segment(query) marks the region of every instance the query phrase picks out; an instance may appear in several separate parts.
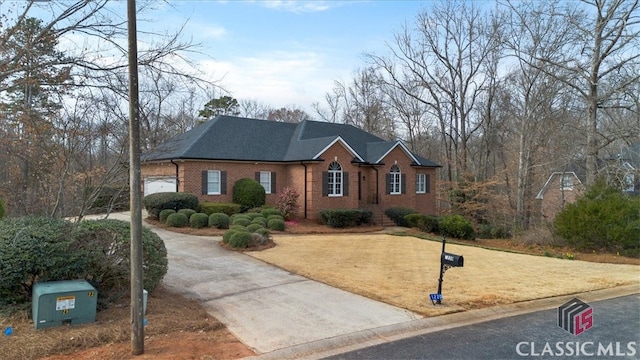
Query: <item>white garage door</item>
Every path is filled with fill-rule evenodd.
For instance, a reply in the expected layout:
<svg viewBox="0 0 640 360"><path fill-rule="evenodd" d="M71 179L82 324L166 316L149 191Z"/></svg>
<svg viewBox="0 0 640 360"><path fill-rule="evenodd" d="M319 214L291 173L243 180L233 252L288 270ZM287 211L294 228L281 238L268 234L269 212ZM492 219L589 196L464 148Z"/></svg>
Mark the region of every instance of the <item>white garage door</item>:
<svg viewBox="0 0 640 360"><path fill-rule="evenodd" d="M177 184L175 177L157 177L153 178L144 178L144 196L151 194L161 192L176 192L177 188L176 184Z"/></svg>

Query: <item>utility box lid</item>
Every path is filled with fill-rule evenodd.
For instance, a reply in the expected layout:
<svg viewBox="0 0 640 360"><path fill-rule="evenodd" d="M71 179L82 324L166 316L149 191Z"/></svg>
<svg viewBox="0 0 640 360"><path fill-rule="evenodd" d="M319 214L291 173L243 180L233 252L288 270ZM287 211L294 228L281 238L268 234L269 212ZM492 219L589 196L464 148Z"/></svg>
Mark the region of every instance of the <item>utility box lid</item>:
<svg viewBox="0 0 640 360"><path fill-rule="evenodd" d="M32 292L32 318L36 329L58 326L65 324L79 324L83 323L94 322L96 317L97 299L98 294L95 288L85 280L69 280L65 281L42 282L34 284Z"/></svg>

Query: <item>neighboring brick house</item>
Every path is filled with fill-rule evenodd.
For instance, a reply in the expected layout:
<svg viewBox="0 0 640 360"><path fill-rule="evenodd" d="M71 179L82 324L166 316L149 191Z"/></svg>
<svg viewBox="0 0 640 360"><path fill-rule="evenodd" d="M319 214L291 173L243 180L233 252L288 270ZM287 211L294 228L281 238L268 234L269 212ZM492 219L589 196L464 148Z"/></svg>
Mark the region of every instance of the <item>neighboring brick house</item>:
<svg viewBox="0 0 640 360"><path fill-rule="evenodd" d="M561 171L553 172L535 198L540 200L540 212L543 220L553 220L558 212L564 209L565 205L575 202L583 193L585 189L584 182L585 176L585 162L581 164L573 163ZM640 195L640 142L603 159L598 160L599 176L606 178L608 182L618 187L625 193L635 195Z"/></svg>
<svg viewBox="0 0 640 360"><path fill-rule="evenodd" d="M579 196L583 193L584 189L583 180L583 172L576 169L563 171L553 172L535 198L539 200L540 212L542 219L552 221L559 212L564 209L565 205L575 202Z"/></svg>
<svg viewBox="0 0 640 360"><path fill-rule="evenodd" d="M350 125L312 121L305 121L296 124L227 116L217 117L187 132L174 137L143 156L141 169L145 195L162 191L176 191L196 194L201 201L218 202L232 202L232 186L240 178L254 178L265 187L267 204L274 204L278 194L286 187L294 188L300 194L298 217L317 220L320 210L334 208L362 208L372 210L378 220L386 208L398 206L412 208L424 214L436 214L436 170L440 165L414 154L400 141L387 141Z"/></svg>

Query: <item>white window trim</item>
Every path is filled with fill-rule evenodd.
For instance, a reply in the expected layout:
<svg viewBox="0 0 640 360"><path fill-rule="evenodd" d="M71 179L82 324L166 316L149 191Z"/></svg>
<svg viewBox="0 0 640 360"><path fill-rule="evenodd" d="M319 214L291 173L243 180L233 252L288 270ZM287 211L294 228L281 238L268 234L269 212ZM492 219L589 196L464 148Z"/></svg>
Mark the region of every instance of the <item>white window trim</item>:
<svg viewBox="0 0 640 360"><path fill-rule="evenodd" d="M265 191L266 194L270 194L272 193L271 188L272 184L271 183L272 173L269 171L260 171L260 184L264 187ZM263 178L264 175L266 178L266 182Z"/></svg>
<svg viewBox="0 0 640 360"><path fill-rule="evenodd" d="M219 170L208 170L207 173L207 195L221 195L221 171ZM217 173L218 178L217 182L218 189L215 191L211 190L212 186L213 185L217 183L215 182L216 181L211 181L211 175Z"/></svg>
<svg viewBox="0 0 640 360"><path fill-rule="evenodd" d="M397 165L393 165L390 172L391 176L390 183L391 188L390 195L402 195L401 172ZM394 172L395 169L397 169L397 172Z"/></svg>
<svg viewBox="0 0 640 360"><path fill-rule="evenodd" d="M416 176L416 193L419 194L425 194L426 192L426 174L422 173L417 173ZM421 190L419 185L421 184L422 188Z"/></svg>
<svg viewBox="0 0 640 360"><path fill-rule="evenodd" d="M342 166L337 162L332 162L329 166L328 172L329 176L328 182L329 190L328 197L343 197L343 183L344 179L343 175ZM340 170L332 169L332 164L336 164ZM337 181L337 175L339 175L339 181Z"/></svg>

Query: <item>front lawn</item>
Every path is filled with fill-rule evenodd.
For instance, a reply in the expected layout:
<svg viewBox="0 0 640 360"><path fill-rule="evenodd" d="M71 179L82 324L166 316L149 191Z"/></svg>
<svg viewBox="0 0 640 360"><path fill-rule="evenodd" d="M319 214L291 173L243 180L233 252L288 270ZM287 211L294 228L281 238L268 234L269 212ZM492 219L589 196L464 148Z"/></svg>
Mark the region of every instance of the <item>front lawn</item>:
<svg viewBox="0 0 640 360"><path fill-rule="evenodd" d="M429 299L429 294L437 291L442 243L409 236L398 236L368 233L364 234L274 235L276 247L258 252L248 252L251 256L312 279L355 293L429 316L489 306L575 293L632 284L640 284L640 266L589 262L484 249L479 247L448 244L445 251L464 256L464 267L450 269L445 273L443 285L443 306L434 306Z"/></svg>

